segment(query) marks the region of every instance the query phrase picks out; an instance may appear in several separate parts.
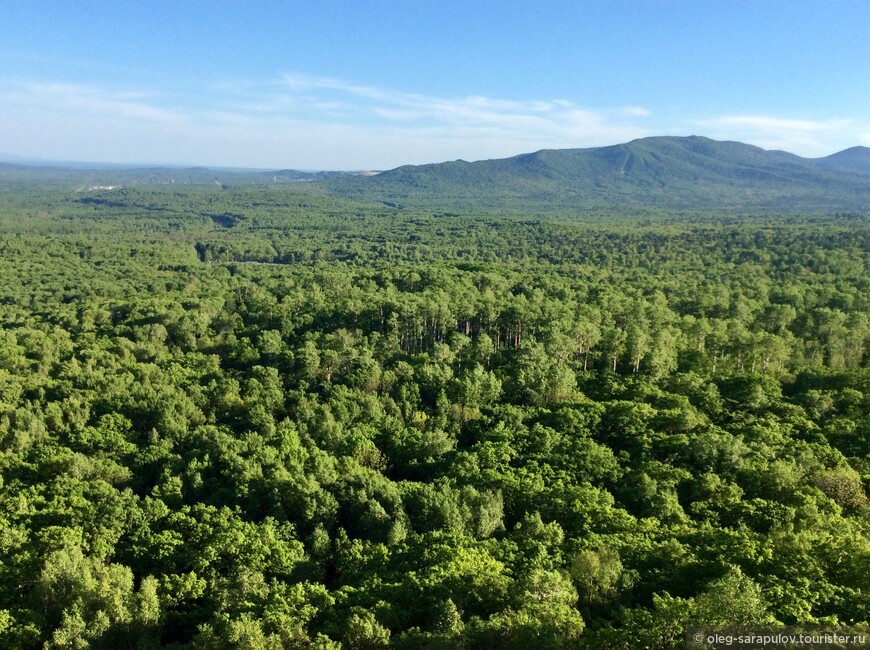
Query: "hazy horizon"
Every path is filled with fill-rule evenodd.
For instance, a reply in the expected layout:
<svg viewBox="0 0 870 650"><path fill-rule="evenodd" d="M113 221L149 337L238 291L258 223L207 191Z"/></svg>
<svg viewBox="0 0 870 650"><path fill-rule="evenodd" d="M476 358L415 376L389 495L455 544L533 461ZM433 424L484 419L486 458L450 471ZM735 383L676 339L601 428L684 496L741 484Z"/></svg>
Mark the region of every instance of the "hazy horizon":
<svg viewBox="0 0 870 650"><path fill-rule="evenodd" d="M78 160L61 160L30 158L9 154L0 150L0 163L37 167L49 167L54 166L73 169L143 169L147 168L190 169L201 168L218 171L252 172L279 172L283 170L308 173L327 172L381 172L407 165L424 165L451 162L446 160L435 160L419 163L402 163L395 167L385 168L361 167L352 169L324 168L313 168L303 169L287 167L249 167L234 165L206 165L194 163L169 163L158 161L137 161L113 162ZM479 158L475 159L455 159L465 162L478 162L493 159L491 158ZM827 155L833 155L850 149L862 147L864 145L853 145ZM508 155L504 159L536 152L526 151ZM615 142L608 145L600 145L603 147L627 144L627 142ZM823 158L827 156L807 157L805 159ZM653 135L646 138L666 137Z"/></svg>

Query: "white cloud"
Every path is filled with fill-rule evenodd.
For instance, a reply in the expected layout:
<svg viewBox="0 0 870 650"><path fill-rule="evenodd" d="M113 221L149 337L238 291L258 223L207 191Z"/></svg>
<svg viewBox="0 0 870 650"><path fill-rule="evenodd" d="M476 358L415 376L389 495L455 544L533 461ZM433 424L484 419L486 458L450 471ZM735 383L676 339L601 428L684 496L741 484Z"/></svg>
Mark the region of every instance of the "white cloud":
<svg viewBox="0 0 870 650"><path fill-rule="evenodd" d="M288 73L283 76L284 81L286 85L295 90L335 90L354 95L375 99L382 98L385 92L373 86L365 86L352 84L339 79L299 74Z"/></svg>
<svg viewBox="0 0 870 650"><path fill-rule="evenodd" d="M111 90L92 85L68 83L50 83L28 82L12 85L0 91L0 102L9 107L17 107L54 112L65 111L73 113L98 115L166 123L177 122L180 118L180 114L160 107L149 101L150 95L145 91L127 89Z"/></svg>
<svg viewBox="0 0 870 650"><path fill-rule="evenodd" d="M460 158L471 160L514 155L543 148L601 146L650 134L632 121L646 114L643 108L591 109L563 99L526 101L482 96L444 97L351 83L340 79L290 73L270 82L228 82L170 93L138 88L119 88L89 84L0 81L0 141L7 153L63 159L85 159L111 162L144 161L239 166L348 169L353 168L388 168L409 163L421 163Z"/></svg>
<svg viewBox="0 0 870 650"><path fill-rule="evenodd" d="M316 89L330 91L334 102L343 103L353 123L368 123L381 129L394 128L398 122L406 132L414 125L413 135L430 139L437 138L439 147L449 141L461 149L462 157L472 158L491 157L496 137L500 144L497 148L501 154L507 144L510 154L520 153L531 148L595 146L633 138L648 134L646 130L624 119L646 116L650 112L638 107L612 110L593 110L563 99L549 101L535 100L522 101L473 95L462 97L440 97L351 84L328 78L288 75L286 79L291 90L311 92ZM470 150L471 145L485 147L476 153Z"/></svg>
<svg viewBox="0 0 870 650"><path fill-rule="evenodd" d="M635 117L646 117L651 115L651 110L638 106L628 106L621 109L622 113L628 116Z"/></svg>
<svg viewBox="0 0 870 650"><path fill-rule="evenodd" d="M776 130L795 132L813 132L830 130L842 122L835 121L822 122L809 120L787 119L753 115L751 116L726 116L707 121L707 125L714 125L729 126L769 131Z"/></svg>
<svg viewBox="0 0 870 650"><path fill-rule="evenodd" d="M712 119L695 121L695 124L705 129L707 135L711 138L733 140L754 144L768 150L783 150L810 157L827 155L855 144L854 121L846 119L818 120L786 118L761 115L728 115Z"/></svg>

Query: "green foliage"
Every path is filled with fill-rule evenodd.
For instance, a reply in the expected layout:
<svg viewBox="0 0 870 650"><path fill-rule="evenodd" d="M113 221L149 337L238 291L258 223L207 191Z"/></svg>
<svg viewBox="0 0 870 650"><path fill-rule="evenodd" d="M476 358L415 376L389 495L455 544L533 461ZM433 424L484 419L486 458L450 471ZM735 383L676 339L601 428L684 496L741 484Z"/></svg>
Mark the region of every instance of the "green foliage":
<svg viewBox="0 0 870 650"><path fill-rule="evenodd" d="M0 194L0 641L2 647L274 648L681 647L687 623L852 623L870 618L870 530L865 483L870 475L870 283L870 229L864 216L718 217L710 214L554 215L549 218L439 214L360 204L327 196L314 185L273 185L254 187L141 187L83 193L26 186Z"/></svg>

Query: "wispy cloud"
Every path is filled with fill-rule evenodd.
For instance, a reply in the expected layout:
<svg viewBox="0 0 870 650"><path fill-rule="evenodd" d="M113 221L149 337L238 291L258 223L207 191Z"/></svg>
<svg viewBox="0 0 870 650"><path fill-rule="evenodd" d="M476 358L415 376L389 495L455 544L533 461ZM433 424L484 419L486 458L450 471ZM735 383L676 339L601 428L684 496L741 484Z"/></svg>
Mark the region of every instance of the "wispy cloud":
<svg viewBox="0 0 870 650"><path fill-rule="evenodd" d="M302 100L299 106L330 101L333 112L342 112L350 124L364 124L369 128L414 130L417 136L438 137L442 146L447 138L462 150L462 157L481 157L522 152L530 146L539 148L601 145L649 134L646 128L635 124L634 119L648 115L649 111L639 107L608 109L591 109L566 100L515 100L474 95L455 97L434 96L350 83L335 79L298 75L284 75L287 90ZM496 139L503 144L496 152L492 148ZM472 147L487 144L475 154ZM297 115L301 119L319 119L315 117Z"/></svg>
<svg viewBox="0 0 870 650"><path fill-rule="evenodd" d="M621 109L622 113L628 116L635 117L646 117L652 114L650 110L639 106L628 106Z"/></svg>
<svg viewBox="0 0 870 650"><path fill-rule="evenodd" d="M34 110L55 112L64 111L80 114L98 115L166 123L178 121L181 117L180 113L160 107L150 99L153 95L146 91L131 89L112 90L92 85L69 83L22 82L10 84L0 90L0 102L9 107L29 108Z"/></svg>
<svg viewBox="0 0 870 650"><path fill-rule="evenodd" d="M329 77L320 77L309 75L289 73L282 76L287 87L297 91L334 90L353 95L375 99L381 99L386 93L376 87L353 84L342 80Z"/></svg>
<svg viewBox="0 0 870 650"><path fill-rule="evenodd" d="M703 122L711 126L715 125L762 130L772 130L806 132L830 131L848 124L849 120L839 120L817 121L801 119L788 119L755 115L745 116L726 116Z"/></svg>
<svg viewBox="0 0 870 650"><path fill-rule="evenodd" d="M456 97L434 96L349 82L341 79L292 73L267 81L230 81L196 89L155 92L147 88L121 88L82 84L0 80L0 142L18 144L15 153L76 159L86 155L110 161L125 159L176 161L193 161L207 164L347 168L387 168L407 163L419 163L459 158L476 159L507 156L542 148L599 146L650 134L637 120L649 113L640 107L605 109L588 108L567 100L520 100L472 95ZM75 150L60 151L62 145Z"/></svg>
<svg viewBox="0 0 870 650"><path fill-rule="evenodd" d="M854 121L847 119L812 120L760 115L728 115L711 119L699 120L694 123L703 128L710 137L748 142L769 149L780 149L808 156L819 156L829 154L838 146L850 146L855 143L849 139L854 137Z"/></svg>

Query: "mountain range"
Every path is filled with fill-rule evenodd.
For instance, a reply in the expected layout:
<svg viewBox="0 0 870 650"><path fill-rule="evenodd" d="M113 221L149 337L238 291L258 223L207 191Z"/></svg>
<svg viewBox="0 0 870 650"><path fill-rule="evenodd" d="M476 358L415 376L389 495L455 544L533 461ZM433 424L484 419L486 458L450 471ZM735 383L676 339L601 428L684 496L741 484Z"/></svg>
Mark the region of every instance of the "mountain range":
<svg viewBox="0 0 870 650"><path fill-rule="evenodd" d="M503 159L474 162L457 161L415 166L404 166L369 177L345 177L323 181L332 193L359 200L378 201L392 205L455 210L575 210L644 207L698 210L814 211L863 210L870 208L870 147L856 147L822 158L805 158L782 151L769 151L743 143L715 141L701 136L682 137L650 137L612 146L578 149L544 150Z"/></svg>
<svg viewBox="0 0 870 650"><path fill-rule="evenodd" d="M473 162L457 161L420 165L408 165L377 173L279 171L195 168L138 168L0 163L0 185L41 182L63 186L169 184L215 184L221 187L256 184L303 183L319 191L349 199L392 206L458 212L542 213L643 208L674 210L789 212L849 212L870 210L870 147L854 147L823 158L805 158L783 151L770 151L738 142L717 141L698 136L645 138L605 147L537 151L508 158Z"/></svg>

